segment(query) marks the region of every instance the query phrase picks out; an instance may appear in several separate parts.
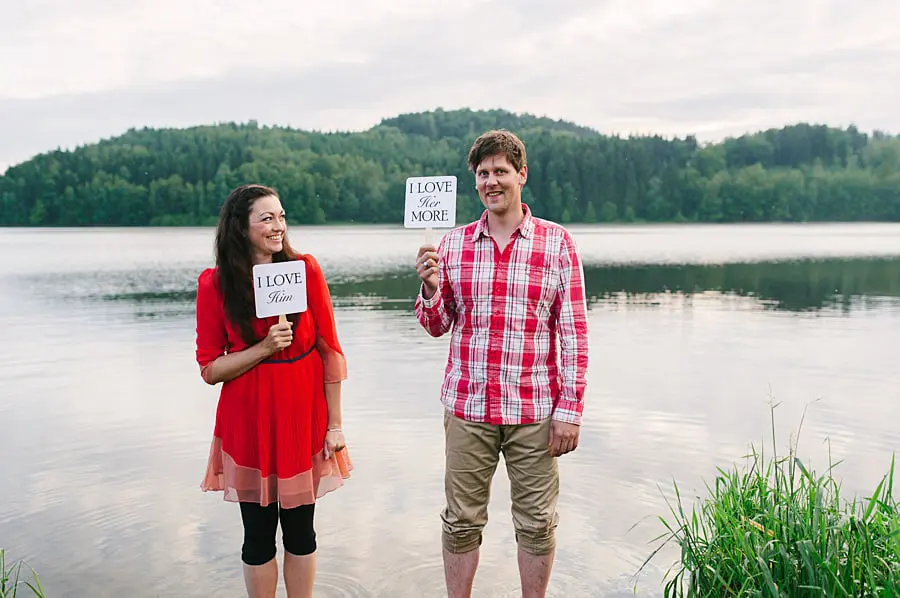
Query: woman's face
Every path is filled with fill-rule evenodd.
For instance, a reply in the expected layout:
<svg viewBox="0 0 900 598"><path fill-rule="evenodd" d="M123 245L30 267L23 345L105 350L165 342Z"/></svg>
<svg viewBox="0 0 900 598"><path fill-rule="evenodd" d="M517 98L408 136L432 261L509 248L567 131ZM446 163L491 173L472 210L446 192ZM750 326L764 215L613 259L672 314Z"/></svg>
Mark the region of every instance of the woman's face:
<svg viewBox="0 0 900 598"><path fill-rule="evenodd" d="M271 263L273 254L282 251L284 237L287 227L284 211L279 200L276 196L269 195L257 199L250 208L249 216L248 237L253 255L253 263Z"/></svg>

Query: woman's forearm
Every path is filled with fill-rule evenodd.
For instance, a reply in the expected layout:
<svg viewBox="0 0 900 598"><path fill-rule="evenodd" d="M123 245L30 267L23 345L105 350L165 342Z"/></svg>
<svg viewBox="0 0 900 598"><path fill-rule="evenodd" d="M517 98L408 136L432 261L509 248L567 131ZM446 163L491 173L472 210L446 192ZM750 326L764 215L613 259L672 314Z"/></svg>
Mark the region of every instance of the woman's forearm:
<svg viewBox="0 0 900 598"><path fill-rule="evenodd" d="M270 356L262 341L244 350L220 356L202 369L201 375L208 384L213 385L231 380L241 375Z"/></svg>
<svg viewBox="0 0 900 598"><path fill-rule="evenodd" d="M326 383L324 384L326 402L328 411L327 428L340 428L342 425L341 402L341 382Z"/></svg>

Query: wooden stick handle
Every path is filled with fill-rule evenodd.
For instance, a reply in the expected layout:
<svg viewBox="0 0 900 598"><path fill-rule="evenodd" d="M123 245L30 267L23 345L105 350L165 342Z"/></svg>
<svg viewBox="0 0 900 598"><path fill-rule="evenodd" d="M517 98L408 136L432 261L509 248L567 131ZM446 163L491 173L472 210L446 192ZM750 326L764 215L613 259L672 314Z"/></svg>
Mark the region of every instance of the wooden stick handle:
<svg viewBox="0 0 900 598"><path fill-rule="evenodd" d="M285 314L281 314L279 317L279 324L283 324L287 322L287 319Z"/></svg>

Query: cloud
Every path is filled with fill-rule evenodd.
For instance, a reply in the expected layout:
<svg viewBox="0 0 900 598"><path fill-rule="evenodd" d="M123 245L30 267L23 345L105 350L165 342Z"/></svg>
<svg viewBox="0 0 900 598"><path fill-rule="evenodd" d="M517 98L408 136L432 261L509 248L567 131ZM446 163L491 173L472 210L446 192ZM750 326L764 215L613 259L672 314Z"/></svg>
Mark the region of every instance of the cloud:
<svg viewBox="0 0 900 598"><path fill-rule="evenodd" d="M709 139L802 121L900 132L900 86L900 42L892 28L900 19L900 2L876 0L856 4L837 0L800 0L780 5L773 0L721 2L710 0L574 0L505 2L416 0L376 3L335 0L325 3L273 0L257 3L161 0L114 4L92 0L77 4L49 0L15 8L0 26L0 166L24 160L37 152L91 142L140 126L178 126L255 119L262 123L331 130L363 129L398 113L445 107L500 108L566 119L610 133L694 134Z"/></svg>

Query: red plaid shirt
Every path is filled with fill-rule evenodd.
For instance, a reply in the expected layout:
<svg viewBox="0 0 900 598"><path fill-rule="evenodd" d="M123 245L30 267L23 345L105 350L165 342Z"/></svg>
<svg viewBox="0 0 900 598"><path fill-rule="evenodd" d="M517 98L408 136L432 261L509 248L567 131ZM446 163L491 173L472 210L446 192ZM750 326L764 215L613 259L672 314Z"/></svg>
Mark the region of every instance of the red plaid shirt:
<svg viewBox="0 0 900 598"><path fill-rule="evenodd" d="M524 218L502 254L488 232L487 210L480 220L447 232L439 244L438 292L428 301L419 293L414 306L418 320L431 336L438 337L453 328L441 397L443 405L464 420L497 424L528 424L551 416L558 421L581 424L588 357L588 342L583 268L572 237L564 227L532 216L529 208L523 204Z"/></svg>

